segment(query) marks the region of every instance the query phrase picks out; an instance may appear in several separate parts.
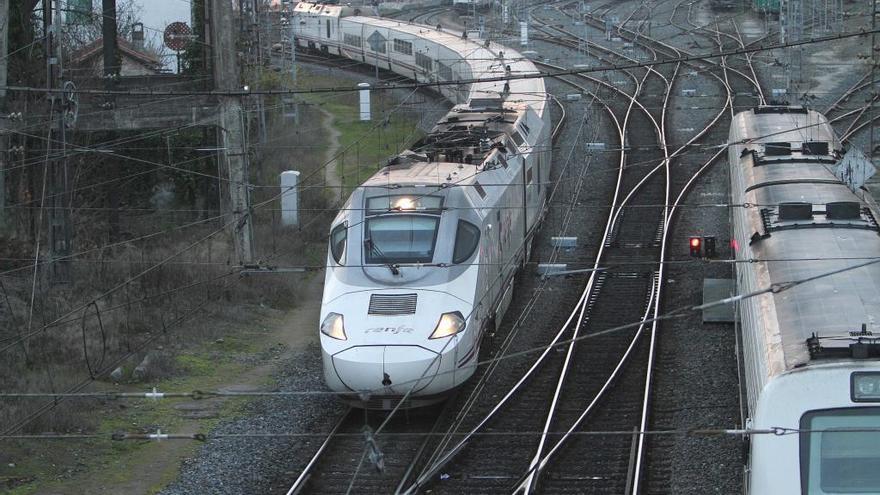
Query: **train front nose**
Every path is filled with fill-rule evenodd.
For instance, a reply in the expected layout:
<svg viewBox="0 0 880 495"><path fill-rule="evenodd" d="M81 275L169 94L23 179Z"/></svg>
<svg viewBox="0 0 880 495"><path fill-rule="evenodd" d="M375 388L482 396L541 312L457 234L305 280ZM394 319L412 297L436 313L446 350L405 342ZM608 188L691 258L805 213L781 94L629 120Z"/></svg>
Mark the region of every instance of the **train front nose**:
<svg viewBox="0 0 880 495"><path fill-rule="evenodd" d="M444 359L439 354L419 346L401 345L388 346L382 345L353 346L330 356L334 378L340 381L343 386L354 392L365 392L378 395L403 395L412 390L412 394L422 392L433 383Z"/></svg>

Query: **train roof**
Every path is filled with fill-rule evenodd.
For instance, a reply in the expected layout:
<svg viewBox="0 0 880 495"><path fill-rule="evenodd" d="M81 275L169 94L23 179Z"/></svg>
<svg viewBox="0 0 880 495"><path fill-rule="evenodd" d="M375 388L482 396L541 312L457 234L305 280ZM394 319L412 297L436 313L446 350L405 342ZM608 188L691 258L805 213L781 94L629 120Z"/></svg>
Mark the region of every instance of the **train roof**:
<svg viewBox="0 0 880 495"><path fill-rule="evenodd" d="M538 112L545 112L546 90L542 77L534 78L491 81L481 81L470 84L466 103L457 105L423 138L408 150L391 159L386 166L367 181L364 186L386 187L390 184L413 185L475 185L474 175L494 166L507 168L519 153L530 153L540 134L536 129L542 125ZM458 54L469 68L471 80L502 78L518 75L540 74L532 62L517 52L497 43L468 39L461 33L441 28L388 19L352 15L344 20L378 29L385 29L408 40L423 39Z"/></svg>
<svg viewBox="0 0 880 495"><path fill-rule="evenodd" d="M314 15L319 15L331 17L342 17L359 11L360 10L349 7L336 4L313 3L307 2L299 2L293 7L293 12Z"/></svg>
<svg viewBox="0 0 880 495"><path fill-rule="evenodd" d="M422 38L438 44L459 54L470 66L472 79L502 78L508 75L519 76L533 74L535 78L505 81L479 82L471 85L469 99L496 98L506 93L505 108L520 108L526 105L535 106L545 105L546 91L543 79L534 64L518 52L500 44L481 40L477 41L466 38L462 33L446 29L381 18L354 16L345 19L379 28L392 29L397 32L411 35L414 38Z"/></svg>
<svg viewBox="0 0 880 495"><path fill-rule="evenodd" d="M451 184L462 185L471 184L477 174L477 167L458 163L442 162L430 162L423 156L410 152L397 157L392 163L383 168L362 184L366 187L395 187L420 185L445 187L444 184L453 185Z"/></svg>
<svg viewBox="0 0 880 495"><path fill-rule="evenodd" d="M760 107L736 115L731 127L732 155L740 158L732 165L742 167L747 186L743 197L733 199L752 204L763 228L753 234L748 251L752 258L773 261L756 263L758 275L774 284L803 280L880 257L880 228L870 206L836 177L833 172L841 156L841 145L826 118L820 113L800 107ZM880 264L874 264L795 286L783 292L762 296L768 303L762 305L767 316L778 322L778 345L766 349L788 370L815 359L852 356L859 338L870 340L880 332Z"/></svg>

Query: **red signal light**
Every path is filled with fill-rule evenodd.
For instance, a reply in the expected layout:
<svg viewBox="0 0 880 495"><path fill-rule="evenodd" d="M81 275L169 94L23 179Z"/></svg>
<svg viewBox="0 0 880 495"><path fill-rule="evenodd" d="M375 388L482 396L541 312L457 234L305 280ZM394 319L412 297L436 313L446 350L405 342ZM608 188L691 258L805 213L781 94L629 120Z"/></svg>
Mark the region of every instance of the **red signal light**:
<svg viewBox="0 0 880 495"><path fill-rule="evenodd" d="M689 237L689 249L691 257L702 257L702 237Z"/></svg>

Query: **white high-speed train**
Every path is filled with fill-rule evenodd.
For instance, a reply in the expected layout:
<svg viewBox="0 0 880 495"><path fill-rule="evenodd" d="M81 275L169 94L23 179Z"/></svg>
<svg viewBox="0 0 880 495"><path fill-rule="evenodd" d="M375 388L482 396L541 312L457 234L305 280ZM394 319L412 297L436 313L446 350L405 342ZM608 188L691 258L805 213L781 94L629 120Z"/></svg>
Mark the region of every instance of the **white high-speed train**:
<svg viewBox="0 0 880 495"><path fill-rule="evenodd" d="M452 0L452 6L466 14L470 14L474 9L482 11L490 8L493 4L493 0Z"/></svg>
<svg viewBox="0 0 880 495"><path fill-rule="evenodd" d="M514 273L527 256L531 239L542 216L551 166L551 124L544 81L540 77L503 80L512 75L539 75L534 65L514 51L494 43L470 40L460 33L391 20L348 15L345 7L300 3L295 8L294 27L297 44L380 67L421 82L439 83L494 78L498 80L434 86L456 106L420 142L394 158L352 193L332 224L319 326L326 383L346 400L361 407L390 409L405 395L410 407L440 400L473 374L482 336L501 320L511 299Z"/></svg>
<svg viewBox="0 0 880 495"><path fill-rule="evenodd" d="M880 297L880 264L873 264L798 285L777 293L768 293L742 301L740 307L741 331L749 429L791 428L800 432L786 435L752 435L745 483L746 493L773 495L880 493ZM738 293L743 294L786 282L802 280L880 258L880 239L876 209L861 190L857 195L833 174L841 158L842 146L824 115L801 107L766 106L736 114L731 126L729 155L732 204L749 204L753 207L732 208Z"/></svg>

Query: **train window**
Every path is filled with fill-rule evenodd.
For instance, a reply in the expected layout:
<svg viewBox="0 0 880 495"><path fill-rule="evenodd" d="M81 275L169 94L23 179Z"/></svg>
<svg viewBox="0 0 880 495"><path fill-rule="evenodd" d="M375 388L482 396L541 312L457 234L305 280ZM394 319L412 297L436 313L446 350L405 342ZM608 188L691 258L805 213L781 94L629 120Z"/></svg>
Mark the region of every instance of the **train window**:
<svg viewBox="0 0 880 495"><path fill-rule="evenodd" d="M485 190L480 183L475 181L474 184L474 188L481 198L485 198L486 196L486 192Z"/></svg>
<svg viewBox="0 0 880 495"><path fill-rule="evenodd" d="M394 51L400 53L407 55L412 55L412 43L394 37L393 43Z"/></svg>
<svg viewBox="0 0 880 495"><path fill-rule="evenodd" d="M344 256L347 237L347 223L338 225L332 229L330 237L330 247L331 253L335 261L339 264L343 263Z"/></svg>
<svg viewBox="0 0 880 495"><path fill-rule="evenodd" d="M433 62L431 58L421 53L415 53L415 64L427 71L433 71Z"/></svg>
<svg viewBox="0 0 880 495"><path fill-rule="evenodd" d="M368 264L407 263L427 263L432 261L440 218L433 216L406 214L408 215L386 215L378 217L369 218L366 223L365 245L366 260Z"/></svg>
<svg viewBox="0 0 880 495"><path fill-rule="evenodd" d="M819 494L864 493L880 493L880 450L876 447L880 441L880 407L862 407L809 411L800 418L800 429L810 431L800 434L801 493L805 495ZM834 431L848 429L852 431Z"/></svg>
<svg viewBox="0 0 880 495"><path fill-rule="evenodd" d="M441 79L446 80L452 80L454 76L451 67L443 63L444 62L437 61L438 70L438 74Z"/></svg>
<svg viewBox="0 0 880 495"><path fill-rule="evenodd" d="M326 21L326 37L329 39L331 36L331 26L330 21L328 18Z"/></svg>
<svg viewBox="0 0 880 495"><path fill-rule="evenodd" d="M343 38L343 42L348 45L352 46L361 47L362 45L362 37L360 36L345 33Z"/></svg>
<svg viewBox="0 0 880 495"><path fill-rule="evenodd" d="M525 141L523 137L520 133L519 131L514 131L511 135L512 138L516 146L522 146Z"/></svg>
<svg viewBox="0 0 880 495"><path fill-rule="evenodd" d="M456 264L462 263L469 259L476 249L479 243L480 232L478 228L472 224L463 220L459 220L457 228L452 262Z"/></svg>

